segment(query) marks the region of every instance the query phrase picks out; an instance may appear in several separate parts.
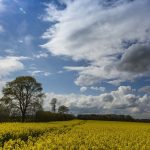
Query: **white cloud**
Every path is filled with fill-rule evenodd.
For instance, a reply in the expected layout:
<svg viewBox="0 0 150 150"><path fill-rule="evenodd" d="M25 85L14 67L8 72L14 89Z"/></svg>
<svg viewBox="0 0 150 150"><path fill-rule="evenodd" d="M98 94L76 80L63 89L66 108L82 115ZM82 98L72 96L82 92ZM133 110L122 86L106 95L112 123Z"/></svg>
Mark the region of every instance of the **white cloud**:
<svg viewBox="0 0 150 150"><path fill-rule="evenodd" d="M147 75L146 68L140 68L140 73L135 70L130 71L130 66L135 66L132 64L136 58L142 60L138 63L143 63L147 66L148 61L144 62L141 55L139 47L135 50L131 50L133 47L130 48L131 45L135 44L140 47L144 45L148 45L146 50L149 50L150 36L149 38L150 30L150 21L149 19L150 1L148 0L122 1L113 1L109 2L104 0L97 0L93 1L89 0L78 0L74 1L62 1L66 4L66 8L62 10L57 8L53 5L49 4L46 10L46 14L43 19L50 22L56 21L56 23L52 26L43 34L43 38L48 39L48 42L42 46L50 51L54 55L60 55L68 56L75 60L86 60L90 62L88 66L84 66L78 67L75 66L65 67L67 70L71 70L79 72L79 76L76 80L75 83L80 86L88 86L96 84L94 83L99 83L104 80L109 83L114 84L118 84L122 82ZM134 57L126 57L131 51L136 51L138 55L131 55ZM125 64L124 58L128 59L132 58L129 65ZM119 63L124 63L124 67L120 69L120 67L118 68ZM121 56L123 58L120 60Z"/></svg>
<svg viewBox="0 0 150 150"><path fill-rule="evenodd" d="M8 57L0 57L0 71L1 69L0 74L0 78L4 77L8 75L10 75L10 73L18 71L24 69L24 66L22 62L20 61L25 60L30 58L19 56L21 57L10 56L6 56Z"/></svg>
<svg viewBox="0 0 150 150"><path fill-rule="evenodd" d="M150 102L150 96L146 95L142 96L135 95L133 91L135 91L129 86L121 86L115 91L113 91L109 93L104 93L97 96L93 96L91 95L87 96L82 94L80 95L74 94L62 95L64 94L47 93L47 99L45 102L45 106L49 106L48 105L51 99L55 97L56 98L58 99L58 106L63 104L69 107L71 112L76 113L112 113L125 114L136 115L140 116L140 114L145 114L146 116L149 112Z"/></svg>
<svg viewBox="0 0 150 150"><path fill-rule="evenodd" d="M98 87L94 86L90 87L84 87L84 86L80 88L80 92L84 93L86 91L89 89L97 91L104 92L105 91L105 87Z"/></svg>
<svg viewBox="0 0 150 150"><path fill-rule="evenodd" d="M29 57L19 56L7 56L5 57L0 57L0 98L2 95L2 89L6 83L7 82L11 80L13 80L9 78L8 80L9 75L11 75L13 73L24 69L25 67L23 63L23 61L31 59ZM10 54L11 54L11 50L4 50L7 52Z"/></svg>
<svg viewBox="0 0 150 150"><path fill-rule="evenodd" d="M90 86L90 89L103 92L105 91L105 87L96 87L92 86L91 88Z"/></svg>
<svg viewBox="0 0 150 150"><path fill-rule="evenodd" d="M48 57L48 53L40 51L39 54L36 54L32 57L38 58L36 59L43 58L47 58Z"/></svg>
<svg viewBox="0 0 150 150"><path fill-rule="evenodd" d="M80 90L83 94L87 89L87 87L81 87Z"/></svg>
<svg viewBox="0 0 150 150"><path fill-rule="evenodd" d="M33 76L48 76L52 74L50 73L45 71L39 70L32 70L34 71L29 71L27 72Z"/></svg>

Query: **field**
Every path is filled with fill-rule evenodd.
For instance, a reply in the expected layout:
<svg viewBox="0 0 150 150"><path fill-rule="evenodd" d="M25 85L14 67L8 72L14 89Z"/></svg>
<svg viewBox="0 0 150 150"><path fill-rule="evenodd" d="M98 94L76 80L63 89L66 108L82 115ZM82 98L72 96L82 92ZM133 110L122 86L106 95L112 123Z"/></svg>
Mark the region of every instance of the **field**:
<svg viewBox="0 0 150 150"><path fill-rule="evenodd" d="M111 150L109 149L116 150L150 150L150 124L146 123L130 123L126 122L96 121L86 121L74 120L74 121L42 123L0 123L0 149L15 150L46 150L104 150Z"/></svg>

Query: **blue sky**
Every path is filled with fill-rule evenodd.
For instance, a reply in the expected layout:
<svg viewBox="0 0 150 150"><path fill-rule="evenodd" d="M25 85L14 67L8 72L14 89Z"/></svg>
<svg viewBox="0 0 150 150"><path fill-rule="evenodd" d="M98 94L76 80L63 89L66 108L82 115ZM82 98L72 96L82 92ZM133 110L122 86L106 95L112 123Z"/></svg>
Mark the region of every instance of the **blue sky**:
<svg viewBox="0 0 150 150"><path fill-rule="evenodd" d="M28 57L22 61L24 68L13 72L13 73L8 74L7 78L14 78L19 75L31 75L31 74L35 75L38 80L43 83L45 91L51 91L64 93L70 92L79 91L79 88L75 87L73 83L73 78L76 76L72 73L63 71L63 67L70 64L75 65L79 65L83 62L74 62L69 58L53 57L47 50L40 47L46 40L43 40L41 37L44 32L49 27L50 23L42 21L40 18L44 13L45 5L43 1L32 0L30 1L6 1L4 4L10 9L1 13L1 24L5 30L0 34L1 43L0 41L1 46L1 50L0 52L1 56L5 57L10 56L14 56L21 57L19 56ZM69 84L65 83L69 82Z"/></svg>
<svg viewBox="0 0 150 150"><path fill-rule="evenodd" d="M149 16L150 4L149 0L99 0L92 1L92 0L30 0L0 0L0 88L2 89L6 82L13 80L16 76L25 75L33 75L37 80L43 84L44 91L47 93L47 98L45 101L45 107L49 109L48 103L52 97L58 98L60 104L66 104L74 113L86 113L90 112L97 113L121 113L130 114L135 116L146 117L150 117L150 65L150 25Z"/></svg>

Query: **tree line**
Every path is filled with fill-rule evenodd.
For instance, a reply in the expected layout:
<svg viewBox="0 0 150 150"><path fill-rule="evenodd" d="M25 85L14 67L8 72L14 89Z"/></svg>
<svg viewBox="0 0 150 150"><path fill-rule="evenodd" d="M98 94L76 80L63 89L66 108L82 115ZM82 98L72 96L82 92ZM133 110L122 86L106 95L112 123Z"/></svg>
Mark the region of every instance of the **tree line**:
<svg viewBox="0 0 150 150"><path fill-rule="evenodd" d="M17 121L21 120L22 122L31 120L34 121L42 121L38 118L46 118L48 114L51 121L52 120L68 120L73 118L73 116L68 114L65 114L69 112L69 108L63 105L58 107L58 112L56 112L56 106L57 100L58 99L54 98L51 100L52 112L44 112L43 107L43 101L45 97L41 83L37 82L36 79L30 76L21 76L19 77L18 77L14 80L6 84L2 91L3 95L1 99L0 100L0 121ZM49 119L44 119L47 120Z"/></svg>
<svg viewBox="0 0 150 150"><path fill-rule="evenodd" d="M23 121L21 122L30 121L41 122L54 121L58 121L75 119L90 120L104 120L109 121L107 120L114 121L125 121L150 122L150 120L148 119L135 119L128 115L122 115L108 114L104 115L96 114L80 114L75 117L73 114L69 114L69 108L64 105L59 106L57 110L57 101L59 101L55 98L52 99L50 103L51 107L51 111L44 111L43 108L43 101L45 97L42 86L39 82L36 81L36 79L30 76L21 76L19 77L18 77L14 80L10 82L6 83L2 91L3 95L0 99L0 121L3 122L9 121L10 122Z"/></svg>
<svg viewBox="0 0 150 150"><path fill-rule="evenodd" d="M110 114L80 114L75 118L83 120L96 120L111 121L119 121L134 122L141 122L150 123L150 119L141 119L133 118L132 116L128 115L124 115Z"/></svg>
<svg viewBox="0 0 150 150"><path fill-rule="evenodd" d="M87 120L100 120L109 121L107 120L112 121L134 121L134 118L129 115L123 115L109 114L105 114L101 115L97 114L82 114L77 116L78 119Z"/></svg>

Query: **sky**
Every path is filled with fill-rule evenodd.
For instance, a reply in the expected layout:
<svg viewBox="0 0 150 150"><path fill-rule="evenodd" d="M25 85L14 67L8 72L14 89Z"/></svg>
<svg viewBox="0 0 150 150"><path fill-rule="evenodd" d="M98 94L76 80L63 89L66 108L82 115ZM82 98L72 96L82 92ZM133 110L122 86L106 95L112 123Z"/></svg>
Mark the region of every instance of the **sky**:
<svg viewBox="0 0 150 150"><path fill-rule="evenodd" d="M58 106L64 104L70 108L70 112L75 114L84 113L109 114L107 113L120 114L126 114L141 118L150 118L150 21L149 17L150 9L150 0L71 0L0 0L0 91L7 82L13 80L18 76L24 76L29 75L34 77L41 83L46 94L46 98L44 102L44 108L50 110L49 102L54 97L58 99Z"/></svg>

